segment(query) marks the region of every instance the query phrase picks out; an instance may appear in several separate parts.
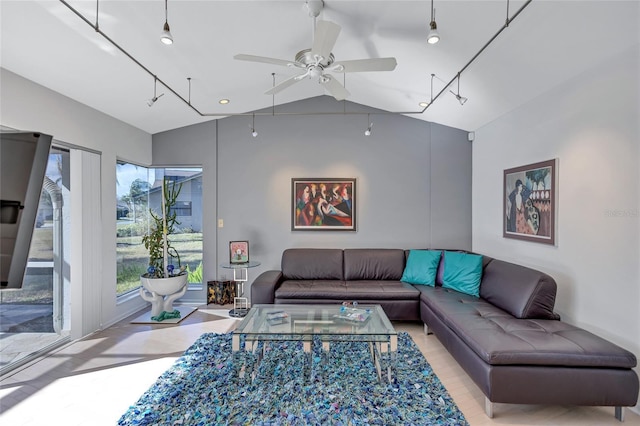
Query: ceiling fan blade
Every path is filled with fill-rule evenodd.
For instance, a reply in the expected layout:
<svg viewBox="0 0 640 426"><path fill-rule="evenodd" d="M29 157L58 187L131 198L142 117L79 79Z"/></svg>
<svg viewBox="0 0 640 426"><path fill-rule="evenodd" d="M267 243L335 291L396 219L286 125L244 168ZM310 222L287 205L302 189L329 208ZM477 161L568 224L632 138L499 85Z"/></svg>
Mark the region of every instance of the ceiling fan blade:
<svg viewBox="0 0 640 426"><path fill-rule="evenodd" d="M300 67L300 65L293 61L281 60L281 59L259 56L243 54L238 54L234 56L234 59L239 60L264 63L279 65L284 66L291 66Z"/></svg>
<svg viewBox="0 0 640 426"><path fill-rule="evenodd" d="M385 71L391 71L395 69L397 65L397 60L393 57L389 57L387 58L377 58L369 59L351 60L336 62L326 69L328 71L341 73L356 72Z"/></svg>
<svg viewBox="0 0 640 426"><path fill-rule="evenodd" d="M350 94L344 86L334 78L327 74L321 77L320 83L324 85L327 90L335 99L340 101L346 99Z"/></svg>
<svg viewBox="0 0 640 426"><path fill-rule="evenodd" d="M312 54L321 56L324 60L328 59L340 33L341 27L333 22L327 21L317 21L315 32L313 45L311 51Z"/></svg>
<svg viewBox="0 0 640 426"><path fill-rule="evenodd" d="M295 75L278 84L269 90L265 92L265 94L270 95L275 94L285 89L302 80L299 75Z"/></svg>

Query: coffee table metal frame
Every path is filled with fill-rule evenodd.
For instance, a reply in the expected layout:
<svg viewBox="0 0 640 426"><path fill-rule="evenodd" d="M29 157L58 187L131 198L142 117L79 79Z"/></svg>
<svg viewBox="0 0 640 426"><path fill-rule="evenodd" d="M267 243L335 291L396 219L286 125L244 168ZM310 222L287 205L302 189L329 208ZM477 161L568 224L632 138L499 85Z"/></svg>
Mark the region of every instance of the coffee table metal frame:
<svg viewBox="0 0 640 426"><path fill-rule="evenodd" d="M257 355L255 365L244 365L238 373L242 377L250 370L253 378L269 342L300 341L305 352L313 353L314 336L318 336L324 353L328 353L331 343L340 341L367 342L379 380L382 380L382 371L385 370L386 379L391 382L396 360L397 344L397 334L380 305L358 305L358 309L370 309L370 316L364 322L350 321L339 318L341 305L275 305L259 304L253 306L242 321L233 332L232 341L232 349L235 355L242 350L252 352ZM270 313L284 311L288 316L282 321L270 322L266 316ZM389 354L386 366L382 365L382 354ZM308 369L308 377L313 378L314 372L311 364ZM257 351L260 342L262 342L262 351ZM244 337L244 345L240 344Z"/></svg>

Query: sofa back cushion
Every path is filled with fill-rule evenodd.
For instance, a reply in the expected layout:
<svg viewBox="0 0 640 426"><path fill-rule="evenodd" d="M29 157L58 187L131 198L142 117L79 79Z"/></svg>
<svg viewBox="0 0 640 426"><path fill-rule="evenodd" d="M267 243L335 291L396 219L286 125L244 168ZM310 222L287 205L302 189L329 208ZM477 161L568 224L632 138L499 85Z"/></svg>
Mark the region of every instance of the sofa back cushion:
<svg viewBox="0 0 640 426"><path fill-rule="evenodd" d="M480 289L480 296L494 305L506 311L517 318L534 319L559 319L558 315L553 312L557 288L555 280L545 273L522 266L494 259L485 266Z"/></svg>
<svg viewBox="0 0 640 426"><path fill-rule="evenodd" d="M323 249L295 248L285 250L282 255L281 268L284 279L305 280L343 280L343 253L342 249Z"/></svg>
<svg viewBox="0 0 640 426"><path fill-rule="evenodd" d="M443 280L444 275L444 250L440 250L443 252L443 255L441 256L436 275L436 286L442 286L444 279ZM483 272L486 266L494 259L490 257L482 254L482 264ZM447 249L447 251L451 251L459 253L463 253L478 254L465 250L461 250Z"/></svg>
<svg viewBox="0 0 640 426"><path fill-rule="evenodd" d="M405 268L402 276L401 281L412 284L419 285L427 285L434 286L435 284L436 274L442 253L440 250L410 250L405 264Z"/></svg>
<svg viewBox="0 0 640 426"><path fill-rule="evenodd" d="M475 297L479 297L479 290L483 270L482 263L483 259L481 255L448 251L443 251L444 260L443 287L455 290Z"/></svg>
<svg viewBox="0 0 640 426"><path fill-rule="evenodd" d="M344 268L345 280L394 280L398 281L401 279L405 265L405 257L404 250L400 249L344 249Z"/></svg>

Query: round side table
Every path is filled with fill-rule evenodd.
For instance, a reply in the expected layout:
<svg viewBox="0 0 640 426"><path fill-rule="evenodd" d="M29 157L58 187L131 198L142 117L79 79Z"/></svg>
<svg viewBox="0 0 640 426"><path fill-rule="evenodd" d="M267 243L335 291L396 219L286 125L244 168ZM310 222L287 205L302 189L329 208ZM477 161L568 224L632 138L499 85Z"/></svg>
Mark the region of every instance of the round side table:
<svg viewBox="0 0 640 426"><path fill-rule="evenodd" d="M259 266L261 262L255 261L249 261L251 262L239 263L230 263L228 262L220 264L220 267L233 270L233 279L236 284L236 297L234 297L234 308L228 312L231 317L245 317L249 309L248 304L248 299L244 295L244 284L248 279L248 269Z"/></svg>

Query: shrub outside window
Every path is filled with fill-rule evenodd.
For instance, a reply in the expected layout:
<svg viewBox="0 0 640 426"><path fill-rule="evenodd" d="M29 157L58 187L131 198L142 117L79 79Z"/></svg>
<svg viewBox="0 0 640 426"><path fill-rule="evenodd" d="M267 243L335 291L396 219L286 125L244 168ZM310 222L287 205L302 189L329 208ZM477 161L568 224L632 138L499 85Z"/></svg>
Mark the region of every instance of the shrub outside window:
<svg viewBox="0 0 640 426"><path fill-rule="evenodd" d="M117 281L117 297L136 290L140 287L140 275L144 273L148 266L148 253L142 242L143 235L148 232L149 222L149 209L161 212L161 184L165 176L172 181L183 183L175 210L180 223L173 235L173 244L181 254L181 263L189 269L189 285L202 286L202 169L174 167L168 168L149 168L119 161L116 169L117 188L116 227Z"/></svg>

